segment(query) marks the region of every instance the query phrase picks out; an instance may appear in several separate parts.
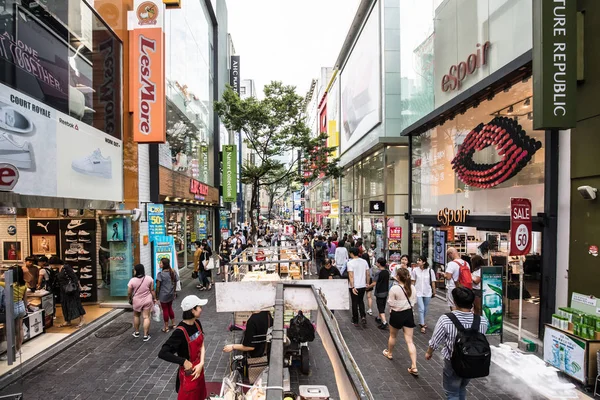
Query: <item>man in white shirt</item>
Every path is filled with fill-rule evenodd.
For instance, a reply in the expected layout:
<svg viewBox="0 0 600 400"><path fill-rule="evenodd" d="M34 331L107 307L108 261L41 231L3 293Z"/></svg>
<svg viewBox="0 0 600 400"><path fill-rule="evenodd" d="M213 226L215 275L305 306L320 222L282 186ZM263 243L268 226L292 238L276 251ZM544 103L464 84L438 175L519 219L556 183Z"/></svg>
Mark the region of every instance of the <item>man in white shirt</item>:
<svg viewBox="0 0 600 400"><path fill-rule="evenodd" d="M366 326L366 315L364 302L364 298L366 287L370 282L369 265L363 258L359 257L359 249L353 246L350 250L350 256L351 260L347 262L347 268L349 281L350 293L352 304L352 323L356 328L358 325L358 317L360 312L362 326Z"/></svg>
<svg viewBox="0 0 600 400"><path fill-rule="evenodd" d="M459 279L460 265L456 260L461 260L458 251L453 247L449 247L447 251L447 256L449 261L446 267L445 272L447 299L448 306L452 312L456 309L454 301L452 295L452 290L457 286L456 283Z"/></svg>

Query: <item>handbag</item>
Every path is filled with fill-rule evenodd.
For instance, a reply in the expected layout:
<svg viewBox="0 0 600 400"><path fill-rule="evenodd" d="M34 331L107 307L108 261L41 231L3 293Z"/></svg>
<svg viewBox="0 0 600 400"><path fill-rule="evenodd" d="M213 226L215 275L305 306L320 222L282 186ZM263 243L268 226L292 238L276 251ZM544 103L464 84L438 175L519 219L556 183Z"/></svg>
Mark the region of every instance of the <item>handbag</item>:
<svg viewBox="0 0 600 400"><path fill-rule="evenodd" d="M191 275L192 279L197 279L199 275L198 271L193 271Z"/></svg>
<svg viewBox="0 0 600 400"><path fill-rule="evenodd" d="M67 294L71 294L75 293L77 289L77 285L73 282L71 278L69 276L69 280L66 286L65 287L65 293Z"/></svg>
<svg viewBox="0 0 600 400"><path fill-rule="evenodd" d="M247 367L247 372L248 380L250 384L254 384L257 379L262 375L265 369L269 366L269 362L267 353L268 343L268 332L265 336L265 348L262 356L250 358L251 357L247 357L246 361ZM270 325L271 316L269 313L269 321L268 325Z"/></svg>
<svg viewBox="0 0 600 400"><path fill-rule="evenodd" d="M215 263L213 257L211 257L208 261L207 265L205 265L205 269L207 270L211 270L215 268Z"/></svg>
<svg viewBox="0 0 600 400"><path fill-rule="evenodd" d="M128 300L130 305L134 304L133 303L133 298L139 289L142 285L145 279L145 275L142 281L136 290L130 295Z"/></svg>

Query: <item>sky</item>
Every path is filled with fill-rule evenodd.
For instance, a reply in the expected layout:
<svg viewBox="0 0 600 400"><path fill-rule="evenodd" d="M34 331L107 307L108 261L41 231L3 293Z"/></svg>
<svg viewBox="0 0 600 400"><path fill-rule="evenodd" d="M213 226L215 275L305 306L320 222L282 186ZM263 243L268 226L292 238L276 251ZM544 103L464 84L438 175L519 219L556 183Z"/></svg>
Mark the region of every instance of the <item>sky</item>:
<svg viewBox="0 0 600 400"><path fill-rule="evenodd" d="M241 79L254 79L257 92L262 93L263 86L274 80L279 80L286 84L296 86L298 95L304 96L310 87L311 79L320 77L320 67L333 67L347 34L359 4L359 0L226 0L228 9L228 29L232 37L236 53L240 58L240 67Z"/></svg>

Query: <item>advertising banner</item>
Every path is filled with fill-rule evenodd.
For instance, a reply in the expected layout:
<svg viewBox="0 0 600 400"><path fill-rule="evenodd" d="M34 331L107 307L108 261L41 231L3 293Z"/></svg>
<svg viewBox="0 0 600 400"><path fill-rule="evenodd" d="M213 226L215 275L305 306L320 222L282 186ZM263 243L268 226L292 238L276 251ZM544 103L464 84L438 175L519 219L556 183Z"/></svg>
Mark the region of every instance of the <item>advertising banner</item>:
<svg viewBox="0 0 600 400"><path fill-rule="evenodd" d="M207 215L205 214L197 214L198 239L199 240L207 239Z"/></svg>
<svg viewBox="0 0 600 400"><path fill-rule="evenodd" d="M388 248L390 251L390 260L395 260L399 258L397 257L402 255L400 253L401 251L402 227L389 226L388 231Z"/></svg>
<svg viewBox="0 0 600 400"><path fill-rule="evenodd" d="M561 1L533 0L533 126L534 130L555 129L566 129L575 127L576 123L577 62L577 2L571 0Z"/></svg>
<svg viewBox="0 0 600 400"><path fill-rule="evenodd" d="M107 236L106 240L109 242L117 242L127 240L125 239L126 231L125 233L126 227L125 229L126 223L125 218L115 218L107 220Z"/></svg>
<svg viewBox="0 0 600 400"><path fill-rule="evenodd" d="M446 232L443 230L436 230L433 234L433 262L437 264L445 265L446 255Z"/></svg>
<svg viewBox="0 0 600 400"><path fill-rule="evenodd" d="M236 145L223 145L223 202L237 202L237 156Z"/></svg>
<svg viewBox="0 0 600 400"><path fill-rule="evenodd" d="M133 275L133 253L129 240L124 242L110 242L110 255L109 259L110 277L110 296L127 296L128 290L127 284Z"/></svg>
<svg viewBox="0 0 600 400"><path fill-rule="evenodd" d="M229 228L229 211L228 211L224 209L220 209L219 212L219 227L221 231L222 237L226 238L230 235ZM225 234L226 232L226 236L222 236Z"/></svg>
<svg viewBox="0 0 600 400"><path fill-rule="evenodd" d="M486 334L491 335L501 335L503 328L503 290L502 277L503 267L490 266L492 267L483 267L481 276L482 282L482 306L483 312L489 323L488 329Z"/></svg>
<svg viewBox="0 0 600 400"><path fill-rule="evenodd" d="M157 274L160 270L160 263L161 259L166 258L170 260L172 268L176 263L176 258L174 238L171 236L157 236L154 241L153 252L153 261L155 282Z"/></svg>
<svg viewBox="0 0 600 400"><path fill-rule="evenodd" d="M544 361L570 376L581 382L585 382L585 372L584 368L585 362L585 343L573 336L564 333L546 325L544 339Z"/></svg>
<svg viewBox="0 0 600 400"><path fill-rule="evenodd" d="M166 142L165 93L165 79L163 31L164 8L163 3L159 1L135 0L133 9L134 17L129 19L134 22L130 28L130 54L132 78L130 80L130 109L133 113L133 123L134 141L141 143L162 143Z"/></svg>
<svg viewBox="0 0 600 400"><path fill-rule="evenodd" d="M151 243L154 239L154 238L158 236L162 236L166 235L165 218L164 204L155 204L151 203L147 205L148 214L147 217L148 221L149 239Z"/></svg>
<svg viewBox="0 0 600 400"><path fill-rule="evenodd" d="M510 230L511 234L510 249L509 256L515 256L526 255L530 253L532 242L532 207L530 199L518 198L511 198L511 219Z"/></svg>

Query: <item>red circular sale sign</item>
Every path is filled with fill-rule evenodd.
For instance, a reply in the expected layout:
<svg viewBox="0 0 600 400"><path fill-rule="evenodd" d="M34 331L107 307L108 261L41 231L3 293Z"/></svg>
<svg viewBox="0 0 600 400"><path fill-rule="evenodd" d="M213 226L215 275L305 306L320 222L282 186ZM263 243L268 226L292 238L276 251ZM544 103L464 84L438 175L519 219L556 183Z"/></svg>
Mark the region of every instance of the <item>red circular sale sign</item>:
<svg viewBox="0 0 600 400"><path fill-rule="evenodd" d="M511 231L510 256L527 255L531 249L532 233L532 208L530 199L520 198L511 198Z"/></svg>

